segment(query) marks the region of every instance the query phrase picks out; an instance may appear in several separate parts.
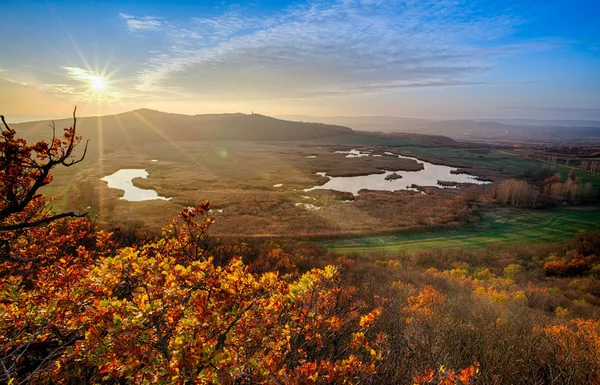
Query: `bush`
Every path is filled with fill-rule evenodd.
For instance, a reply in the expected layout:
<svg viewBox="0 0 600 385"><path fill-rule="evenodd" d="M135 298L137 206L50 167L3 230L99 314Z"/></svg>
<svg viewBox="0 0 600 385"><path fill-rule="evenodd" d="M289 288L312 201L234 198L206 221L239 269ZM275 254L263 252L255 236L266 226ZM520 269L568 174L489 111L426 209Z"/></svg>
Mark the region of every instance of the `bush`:
<svg viewBox="0 0 600 385"><path fill-rule="evenodd" d="M593 267L592 265L595 259L596 259L594 255L586 256L570 250L564 257L560 258L556 256L550 256L548 260L545 263L543 267L544 272L549 276L570 277L583 275L585 273L591 271Z"/></svg>

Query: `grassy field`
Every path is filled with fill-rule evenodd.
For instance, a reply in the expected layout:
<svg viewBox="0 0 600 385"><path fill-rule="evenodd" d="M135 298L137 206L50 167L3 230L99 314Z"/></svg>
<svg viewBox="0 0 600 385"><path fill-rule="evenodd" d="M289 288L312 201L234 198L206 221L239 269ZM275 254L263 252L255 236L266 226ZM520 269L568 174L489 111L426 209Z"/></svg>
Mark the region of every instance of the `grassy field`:
<svg viewBox="0 0 600 385"><path fill-rule="evenodd" d="M575 169L575 173L576 177L581 178L583 182L592 184L592 191L597 194L600 189L600 174L582 170ZM570 167L559 165L553 165L557 171L561 173L563 180L567 180L566 179L569 173L572 168Z"/></svg>
<svg viewBox="0 0 600 385"><path fill-rule="evenodd" d="M408 155L421 156L436 158L450 164L458 166L484 168L491 170L511 173L520 175L533 168L540 167L546 167L550 164L544 162L519 156L509 152L497 150L481 151L473 151L461 148L443 147L420 146L409 140L398 140L358 134L348 134L327 138L320 139L316 142L329 144L350 145L369 145L395 147L399 151ZM576 176L581 178L584 182L592 184L592 191L596 193L600 190L600 174L576 169ZM565 180L571 168L563 165L553 165Z"/></svg>
<svg viewBox="0 0 600 385"><path fill-rule="evenodd" d="M56 211L89 212L91 219L102 225L143 228L157 231L184 208L207 199L212 202L216 222L212 229L213 235L235 237L334 237L382 234L443 225L456 226L471 216L462 194L466 189L432 189L424 195L406 191L388 192L364 192L358 197L324 191L303 192L304 189L325 183L327 179L314 173L325 172L333 176L348 176L369 174L385 170L415 170L423 167L416 162L391 156L348 158L334 151L359 148L381 154L385 151L408 154L432 161L446 162L458 167L473 166L472 173L486 178L507 178L503 171L519 174L532 167L537 161L519 157L506 152L448 147L420 147L415 141L411 143L359 134L349 134L314 141L294 142L260 142L240 141L158 142L110 147L93 140L84 161L76 167L56 169L54 182L43 192L55 198L52 205ZM128 202L119 199L123 191L108 188L101 178L122 168L145 169L150 175L147 179L137 179L133 182L137 187L156 190L161 196L173 198L169 201ZM485 197L485 186L472 186L468 193ZM309 203L321 209L308 210L302 205ZM465 242L458 237L459 245Z"/></svg>
<svg viewBox="0 0 600 385"><path fill-rule="evenodd" d="M316 190L307 192L302 190L327 182L327 178L314 174L321 171L337 176L370 174L381 170L417 170L423 168L416 161L389 156L349 158L334 151L354 147L346 146L291 142L264 143L248 142L203 141L199 142L173 142L169 147L161 143L142 144L101 152L99 146L91 147L85 162L75 167L58 169L54 183L43 192L55 198L53 205L56 211L89 212L90 218L100 225L109 227L142 228L151 231L157 231L186 207L208 199L213 204L215 224L211 229L211 234L223 237L295 237L356 236L367 233L386 232L458 221L466 206L455 189L437 189L426 195L406 191L390 192L369 192L359 197L337 192ZM171 197L169 201L156 200L133 202L120 200L122 190L111 189L100 179L122 168L145 169L149 174L147 179L134 179L134 185L140 188L156 190L160 196ZM307 209L305 204L311 204L321 209Z"/></svg>
<svg viewBox="0 0 600 385"><path fill-rule="evenodd" d="M398 139L392 139L371 135L367 135L356 133L341 135L310 140L313 141L311 142L332 145L370 145L393 146L400 146L415 145L414 141Z"/></svg>
<svg viewBox="0 0 600 385"><path fill-rule="evenodd" d="M436 147L432 148L407 146L398 148L399 150L416 155L423 155L438 158L447 161L462 163L475 167L482 167L494 170L520 174L537 165L542 165L542 163L534 160L520 157L501 151L488 151L484 153L473 152L465 149L445 148Z"/></svg>
<svg viewBox="0 0 600 385"><path fill-rule="evenodd" d="M433 148L410 146L401 146L398 150L416 155L421 155L439 158L445 161L463 163L476 167L481 167L493 170L508 172L516 174L522 174L529 169L536 167L555 167L557 172L560 172L564 181L572 168L563 165L546 163L538 160L530 159L511 154L504 151L489 151L484 154L462 149L437 147ZM578 169L574 169L577 177L581 178L584 183L590 183L594 194L600 190L600 174Z"/></svg>
<svg viewBox="0 0 600 385"><path fill-rule="evenodd" d="M587 231L600 230L600 209L569 209L556 210L505 210L484 214L481 223L471 229L453 232L433 232L357 238L323 243L328 249L340 253L367 252L379 251L392 252L411 252L424 249L457 247L469 249L474 248L480 248L492 243L511 243L558 242L569 238L580 231Z"/></svg>

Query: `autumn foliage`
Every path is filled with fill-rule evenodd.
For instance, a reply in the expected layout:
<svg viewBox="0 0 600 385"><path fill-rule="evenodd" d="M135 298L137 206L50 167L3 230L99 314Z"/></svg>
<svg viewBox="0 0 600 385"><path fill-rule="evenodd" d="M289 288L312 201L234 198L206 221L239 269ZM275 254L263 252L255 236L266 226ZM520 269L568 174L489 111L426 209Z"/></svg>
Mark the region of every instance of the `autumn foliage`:
<svg viewBox="0 0 600 385"><path fill-rule="evenodd" d="M479 372L479 362L466 368L462 369L457 372L454 370L445 368L442 364L438 370L428 369L421 375L417 375L413 377L414 385L424 385L428 384L443 385L470 385L475 384L475 381Z"/></svg>
<svg viewBox="0 0 600 385"><path fill-rule="evenodd" d="M209 217L209 203L205 202L192 209L186 209L154 240L124 245L117 234L97 229L86 218L64 221L76 213L55 214L48 211L38 189L51 181L50 171L54 166L75 164L70 159L79 139L74 126L65 131L64 138L29 145L7 126L3 133L0 184L4 198L0 207L3 248L0 281L0 381L7 383L281 383L347 383L360 382L373 375L383 354L384 336L372 334L371 329L381 310L367 308L351 288L341 286L339 273L334 266L310 270L302 274L289 275L273 272L253 273L238 256L217 264L206 248L206 231L213 222Z"/></svg>
<svg viewBox="0 0 600 385"><path fill-rule="evenodd" d="M0 384L373 384L461 385L530 383L541 384L600 384L600 266L597 257L600 246L600 235L579 234L571 244L489 248L478 250L428 250L391 256L357 255L350 258L328 254L314 245L266 243L258 246L240 242L233 244L211 242L208 232L213 222L208 201L184 211L158 234L129 236L119 229L108 230L96 227L81 213L52 213L39 189L50 182L53 167L73 165L83 158L73 156L79 142L75 124L59 139L30 145L6 125L0 141L0 186L2 197L0 209ZM497 188L498 198L516 205L527 205L531 196L527 186L511 182Z"/></svg>
<svg viewBox="0 0 600 385"><path fill-rule="evenodd" d="M586 256L576 252L570 252L565 255L566 256L560 257L553 255L548 258L543 267L545 273L550 276L559 276L566 277L577 276L592 273L594 270L596 273L600 272L600 258L598 258L594 255L590 255Z"/></svg>

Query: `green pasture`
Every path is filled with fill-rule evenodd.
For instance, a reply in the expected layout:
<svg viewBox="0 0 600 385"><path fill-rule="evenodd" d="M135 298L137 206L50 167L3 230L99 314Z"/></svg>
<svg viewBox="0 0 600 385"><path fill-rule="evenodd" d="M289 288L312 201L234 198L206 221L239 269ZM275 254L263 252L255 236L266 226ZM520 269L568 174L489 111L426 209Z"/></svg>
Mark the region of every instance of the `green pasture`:
<svg viewBox="0 0 600 385"><path fill-rule="evenodd" d="M582 179L583 183L590 183L592 186L592 191L597 193L600 189L600 174L578 169L575 169L575 176ZM557 171L561 173L564 182L567 177L569 173L572 168L567 166L559 165L553 165L545 163L541 163L543 164L555 167Z"/></svg>
<svg viewBox="0 0 600 385"><path fill-rule="evenodd" d="M340 253L357 253L378 251L393 252L401 251L411 253L417 250L439 248L463 248L467 249L482 248L489 244L500 243L519 243L554 242L563 241L570 238L578 232L600 230L600 212L597 208L575 209L570 208L557 210L505 210L484 214L480 223L471 228L458 231L437 231L379 236L360 237L356 238L323 242L324 246L328 249Z"/></svg>
<svg viewBox="0 0 600 385"><path fill-rule="evenodd" d="M476 167L483 167L494 170L520 174L524 173L525 171L534 167L543 165L542 163L535 160L524 158L500 151L475 152L464 149L438 147L430 148L411 146L407 146L397 149L403 152L408 152L417 155L422 155L429 156L448 161L457 161Z"/></svg>

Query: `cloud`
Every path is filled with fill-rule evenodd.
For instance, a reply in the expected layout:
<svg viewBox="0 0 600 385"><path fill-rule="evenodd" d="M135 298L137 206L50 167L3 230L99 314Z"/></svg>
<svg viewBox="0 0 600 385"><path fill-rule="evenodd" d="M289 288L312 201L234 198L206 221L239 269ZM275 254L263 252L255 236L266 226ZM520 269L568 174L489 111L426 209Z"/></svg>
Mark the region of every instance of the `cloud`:
<svg viewBox="0 0 600 385"><path fill-rule="evenodd" d="M70 85L66 84L41 84L36 86L39 90L46 91L57 94L61 94L65 95L74 96L78 94L78 93L75 89L75 88Z"/></svg>
<svg viewBox="0 0 600 385"><path fill-rule="evenodd" d="M57 117L66 112L71 104L65 102L64 98L52 93L45 92L35 85L31 85L20 81L16 81L0 78L0 106L1 108L0 113L5 115L9 122L32 120L47 117Z"/></svg>
<svg viewBox="0 0 600 385"><path fill-rule="evenodd" d="M163 26L163 22L159 18L151 16L147 16L137 17L131 15L120 13L119 16L124 19L127 24L128 29L132 31L147 30L155 31L160 30Z"/></svg>
<svg viewBox="0 0 600 385"><path fill-rule="evenodd" d="M6 84L10 84L14 87L18 86L23 87L30 89L34 89L38 91L47 92L52 94L73 96L77 94L77 91L71 85L65 84L54 84L50 83L44 84L33 84L23 81L13 79L4 77L6 78L0 78L0 80Z"/></svg>
<svg viewBox="0 0 600 385"><path fill-rule="evenodd" d="M168 49L159 52L149 59L137 73L138 91L168 91L190 96L234 100L300 98L347 94L380 92L400 88L481 84L472 79L494 67L493 59L501 55L509 55L524 49L546 49L552 42L529 42L517 44L504 44L503 38L511 36L523 20L508 14L482 11L482 5L474 1L458 0L332 0L313 0L267 16L257 15L250 9L236 7L216 17L190 19L184 22L161 21L163 32L170 42ZM141 18L125 15L127 21L158 20L147 15Z"/></svg>
<svg viewBox="0 0 600 385"><path fill-rule="evenodd" d="M97 77L97 75L88 70L77 67L73 67L63 66L61 67L64 71L68 72L67 73L72 79L87 82Z"/></svg>

